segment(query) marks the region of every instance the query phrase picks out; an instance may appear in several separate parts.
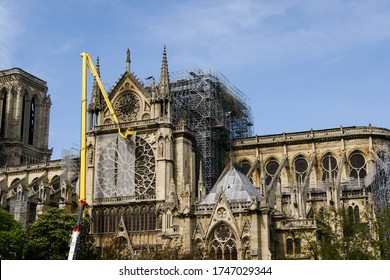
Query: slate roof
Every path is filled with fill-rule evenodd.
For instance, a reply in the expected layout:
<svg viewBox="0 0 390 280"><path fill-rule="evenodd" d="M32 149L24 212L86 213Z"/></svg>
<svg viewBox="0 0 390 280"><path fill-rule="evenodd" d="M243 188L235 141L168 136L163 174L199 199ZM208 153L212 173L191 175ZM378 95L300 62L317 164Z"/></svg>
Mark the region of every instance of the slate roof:
<svg viewBox="0 0 390 280"><path fill-rule="evenodd" d="M215 184L208 194L200 203L201 205L208 204L212 204L216 203L217 198L222 191L225 195L228 202L250 202L252 197L256 197L259 202L261 199L261 195L259 191L255 187L245 175L234 168L232 168Z"/></svg>

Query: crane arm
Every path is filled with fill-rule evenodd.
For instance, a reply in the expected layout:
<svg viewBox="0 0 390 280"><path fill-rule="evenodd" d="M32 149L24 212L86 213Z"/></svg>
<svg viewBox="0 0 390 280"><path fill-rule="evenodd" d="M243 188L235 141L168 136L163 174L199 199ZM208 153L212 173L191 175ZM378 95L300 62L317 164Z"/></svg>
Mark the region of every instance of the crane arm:
<svg viewBox="0 0 390 280"><path fill-rule="evenodd" d="M131 128L127 128L126 132L122 133L119 122L111 103L105 90L97 71L90 56L86 53L82 53L81 56L85 55L86 56L87 64L88 68L95 79L100 89L108 108L110 112L110 114L116 124L118 129L118 133L125 139L129 139L132 135L133 133L133 129Z"/></svg>
<svg viewBox="0 0 390 280"><path fill-rule="evenodd" d="M79 200L80 204L77 222L73 230L71 238L68 259L69 260L78 259L81 247L80 233L83 227L82 220L85 210L88 205L86 201L86 136L87 92L87 68L89 69L100 89L110 112L110 114L117 126L119 135L125 139L129 139L133 133L133 128L127 128L126 132L122 133L118 119L116 115L96 69L89 54L84 52L81 53L82 61L82 95L81 140L80 163L80 170L79 185L80 189Z"/></svg>

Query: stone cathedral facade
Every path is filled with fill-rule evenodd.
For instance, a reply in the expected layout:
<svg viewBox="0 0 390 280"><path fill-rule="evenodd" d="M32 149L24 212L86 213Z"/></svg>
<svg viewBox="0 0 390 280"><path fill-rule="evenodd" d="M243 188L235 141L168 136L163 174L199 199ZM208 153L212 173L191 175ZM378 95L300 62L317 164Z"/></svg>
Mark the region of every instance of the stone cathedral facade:
<svg viewBox="0 0 390 280"><path fill-rule="evenodd" d="M189 118L179 118L178 99L183 100L182 81L171 82L166 52L164 48L160 77L157 83L153 78L147 87L130 71L130 52L127 53L126 70L108 94L123 130L129 127L134 129L133 137L126 140L121 137L97 86L93 85L88 111L87 160L87 189L88 215L91 221L91 232L95 238L97 247L103 251L112 244L119 244L125 254L136 254L146 248L179 248L182 252L201 251L216 259L298 259L311 258L306 249L306 242L300 233L304 231L316 234L322 229L318 219L327 208L344 209L354 221L370 228L375 217L372 184L378 164L388 157L388 146L390 142L390 130L371 126L361 127L349 127L259 136L231 137L231 115L238 116L230 107L220 116L229 116L230 125L224 126L214 120L213 133L219 133L209 146L218 156L211 159L218 162L218 174L209 179L210 170L205 165L207 155L200 149L199 136L199 123L196 118L200 110L188 109ZM1 138L5 165L0 169L1 207L10 211L27 226L34 216L52 207L64 208L74 212L77 208L77 158L49 161L50 153L47 147L50 100L45 83L37 78L33 79L34 89L24 86L19 91L9 84L11 71L22 73L31 79L32 76L20 70L13 70L0 76L1 104L9 104L19 95L25 103L15 102L12 108L19 108L15 123L19 124L17 131L24 134L11 136L25 144L17 145L19 152L12 153L8 138ZM30 144L31 118L42 118L33 133L39 133ZM1 132L4 124L9 126L8 105L2 105ZM204 100L196 99L195 106ZM19 154L19 159L9 156Z"/></svg>

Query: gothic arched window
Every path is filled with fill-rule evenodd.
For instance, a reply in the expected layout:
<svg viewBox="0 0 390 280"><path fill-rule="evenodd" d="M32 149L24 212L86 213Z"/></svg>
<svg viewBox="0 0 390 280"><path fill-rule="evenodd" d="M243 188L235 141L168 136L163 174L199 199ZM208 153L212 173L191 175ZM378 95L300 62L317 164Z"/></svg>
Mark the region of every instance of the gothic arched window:
<svg viewBox="0 0 390 280"><path fill-rule="evenodd" d="M25 134L24 129L25 116L26 104L26 97L25 97L27 93L26 91L26 94L23 96L22 101L22 105L21 120L20 125L21 123L21 127L20 136L22 140L24 137L24 132Z"/></svg>
<svg viewBox="0 0 390 280"><path fill-rule="evenodd" d="M51 186L54 192L59 191L61 186L60 183L60 177L56 175L56 176L53 177L50 183Z"/></svg>
<svg viewBox="0 0 390 280"><path fill-rule="evenodd" d="M350 222L353 223L359 223L360 221L359 207L356 205L354 206L349 206L348 209L348 217Z"/></svg>
<svg viewBox="0 0 390 280"><path fill-rule="evenodd" d="M333 182L336 178L338 174L338 167L336 158L330 153L327 153L323 158L321 163L322 171L322 181L331 182Z"/></svg>
<svg viewBox="0 0 390 280"><path fill-rule="evenodd" d="M242 160L239 164L239 168L241 172L245 175L247 175L251 168L251 163L247 160L243 159L245 160Z"/></svg>
<svg viewBox="0 0 390 280"><path fill-rule="evenodd" d="M270 159L266 164L265 169L266 173L265 182L266 185L269 185L274 177L278 168L279 168L279 163L274 159Z"/></svg>
<svg viewBox="0 0 390 280"><path fill-rule="evenodd" d="M102 224L102 217L99 209L94 209L93 214L93 232L96 233L102 233L102 231L103 231L101 226Z"/></svg>
<svg viewBox="0 0 390 280"><path fill-rule="evenodd" d="M349 176L358 180L360 186L360 179L361 179L365 178L367 174L366 167L366 162L365 158L361 152L357 151L353 153L352 154L349 159L350 171Z"/></svg>
<svg viewBox="0 0 390 280"><path fill-rule="evenodd" d="M34 131L35 125L36 109L36 105L35 100L36 99L32 98L30 108L29 125L28 143L28 144L33 145Z"/></svg>
<svg viewBox="0 0 390 280"><path fill-rule="evenodd" d="M124 215L124 219L125 225L127 229L127 230L132 231L133 221L133 216L132 209L129 207L128 206L125 210Z"/></svg>
<svg viewBox="0 0 390 280"><path fill-rule="evenodd" d="M156 223L157 219L156 210L154 206L153 206L149 208L149 211L148 215L149 213L148 222L148 230L155 230L156 228Z"/></svg>
<svg viewBox="0 0 390 280"><path fill-rule="evenodd" d="M297 238L294 239L294 243L295 249L294 247L295 251L295 254L300 254L301 252L301 239Z"/></svg>
<svg viewBox="0 0 390 280"><path fill-rule="evenodd" d="M296 179L298 185L301 185L305 179L308 167L308 164L306 160L303 156L299 156L294 162L295 171Z"/></svg>
<svg viewBox="0 0 390 280"><path fill-rule="evenodd" d="M1 123L1 127L0 136L4 137L5 136L6 126L7 107L7 96L8 94L5 88L3 88L1 92L2 98L2 106Z"/></svg>
<svg viewBox="0 0 390 280"><path fill-rule="evenodd" d="M288 238L286 241L286 253L289 254L293 254L293 246L294 248L293 240L292 238Z"/></svg>
<svg viewBox="0 0 390 280"><path fill-rule="evenodd" d="M209 247L211 255L214 259L225 260L236 260L238 256L237 257L237 252L236 239L232 231L228 226L224 224L219 224L221 225L217 226L213 232L213 238L210 243L210 247Z"/></svg>
<svg viewBox="0 0 390 280"><path fill-rule="evenodd" d="M135 231L139 231L140 229L139 222L140 224L140 209L137 207L135 207L133 211L133 223L132 230Z"/></svg>

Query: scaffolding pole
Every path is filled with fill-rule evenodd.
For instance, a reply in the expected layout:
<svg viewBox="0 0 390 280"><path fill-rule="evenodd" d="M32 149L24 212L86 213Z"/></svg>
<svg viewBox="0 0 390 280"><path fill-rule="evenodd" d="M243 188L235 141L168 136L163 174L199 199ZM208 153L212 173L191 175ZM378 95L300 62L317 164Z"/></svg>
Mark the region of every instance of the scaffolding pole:
<svg viewBox="0 0 390 280"><path fill-rule="evenodd" d="M194 131L198 152L203 163L202 168L203 180L207 190L210 190L222 171L224 166L225 153L230 150L230 140L245 137L253 136L253 118L247 97L235 87L231 86L227 79L220 73L209 71L205 72L199 69L170 73L171 79L170 87L173 103L173 121L177 123L183 119L187 126Z"/></svg>

